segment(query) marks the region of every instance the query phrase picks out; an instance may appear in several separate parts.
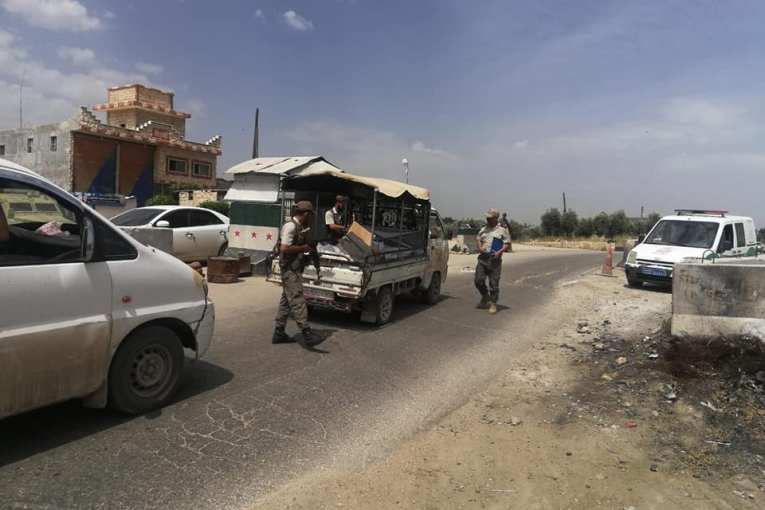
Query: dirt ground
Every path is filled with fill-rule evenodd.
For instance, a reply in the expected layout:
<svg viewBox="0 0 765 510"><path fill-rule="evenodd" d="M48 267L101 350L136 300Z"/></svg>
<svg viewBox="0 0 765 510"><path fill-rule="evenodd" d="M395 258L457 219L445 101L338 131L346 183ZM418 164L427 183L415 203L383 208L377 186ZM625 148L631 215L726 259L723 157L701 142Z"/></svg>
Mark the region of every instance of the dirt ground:
<svg viewBox="0 0 765 510"><path fill-rule="evenodd" d="M444 509L450 508L523 509L732 509L765 507L765 357L759 344L745 340L721 340L710 345L674 340L668 334L672 294L663 291L625 288L623 274L613 278L591 275L566 283L557 291L555 301L562 304L579 303L579 316L509 365L506 372L481 394L399 447L384 459L356 473L328 472L314 473L269 496L258 508Z"/></svg>

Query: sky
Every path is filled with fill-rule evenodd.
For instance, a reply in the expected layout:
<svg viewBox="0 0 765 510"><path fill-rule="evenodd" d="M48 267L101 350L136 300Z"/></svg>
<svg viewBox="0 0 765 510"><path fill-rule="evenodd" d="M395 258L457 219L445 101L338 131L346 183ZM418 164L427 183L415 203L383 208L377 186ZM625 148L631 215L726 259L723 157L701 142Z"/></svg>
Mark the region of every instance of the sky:
<svg viewBox="0 0 765 510"><path fill-rule="evenodd" d="M429 188L441 213L453 217L479 216L490 207L497 207L516 219L536 224L546 208L561 207L561 193L566 192L569 206L583 216L621 209L636 217L641 210L669 213L675 208L727 209L765 223L765 1L665 1L356 0L183 0L0 0L0 129L18 127L18 88L24 75L24 125L61 121L73 115L78 106L104 102L107 86L139 82L176 92L176 108L192 114L186 133L191 140L203 141L218 133L224 138L218 173L250 157L254 109L261 107L261 156L322 155L340 167L358 174L403 179L401 158L408 158L412 183Z"/></svg>

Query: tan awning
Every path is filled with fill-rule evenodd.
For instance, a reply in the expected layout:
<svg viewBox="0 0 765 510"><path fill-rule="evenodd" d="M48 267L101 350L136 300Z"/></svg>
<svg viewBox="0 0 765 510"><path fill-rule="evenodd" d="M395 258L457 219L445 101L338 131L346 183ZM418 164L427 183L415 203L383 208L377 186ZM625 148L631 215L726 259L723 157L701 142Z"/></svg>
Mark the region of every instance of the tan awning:
<svg viewBox="0 0 765 510"><path fill-rule="evenodd" d="M295 177L296 180L305 177L328 176L347 181L363 185L376 190L380 193L392 198L398 198L406 193L408 193L418 200L430 200L430 193L428 189L388 179L376 178L360 176L329 168L308 172Z"/></svg>

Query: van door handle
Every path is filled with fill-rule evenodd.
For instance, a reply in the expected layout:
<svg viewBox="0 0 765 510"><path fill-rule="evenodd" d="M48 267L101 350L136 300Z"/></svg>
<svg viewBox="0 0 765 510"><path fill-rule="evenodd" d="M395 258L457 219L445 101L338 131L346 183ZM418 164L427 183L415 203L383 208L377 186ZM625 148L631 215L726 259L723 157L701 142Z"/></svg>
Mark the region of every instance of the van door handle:
<svg viewBox="0 0 765 510"><path fill-rule="evenodd" d="M224 236L228 233L226 232L228 231L222 230L220 232L219 230L219 235Z"/></svg>
<svg viewBox="0 0 765 510"><path fill-rule="evenodd" d="M190 239L193 239L195 237L193 233L189 232L185 234L186 237Z"/></svg>

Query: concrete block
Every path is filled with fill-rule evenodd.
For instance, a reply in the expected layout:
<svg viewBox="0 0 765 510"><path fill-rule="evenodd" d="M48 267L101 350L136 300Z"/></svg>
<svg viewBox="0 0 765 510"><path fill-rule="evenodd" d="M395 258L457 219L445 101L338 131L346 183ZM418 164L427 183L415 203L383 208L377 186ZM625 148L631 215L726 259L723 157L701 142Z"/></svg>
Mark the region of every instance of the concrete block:
<svg viewBox="0 0 765 510"><path fill-rule="evenodd" d="M672 334L681 337L697 337L701 338L750 336L765 342L765 259L710 264L684 263L675 265L673 276Z"/></svg>
<svg viewBox="0 0 765 510"><path fill-rule="evenodd" d="M125 232L143 244L153 247L171 254L173 254L173 230L166 228L142 227L119 227Z"/></svg>

